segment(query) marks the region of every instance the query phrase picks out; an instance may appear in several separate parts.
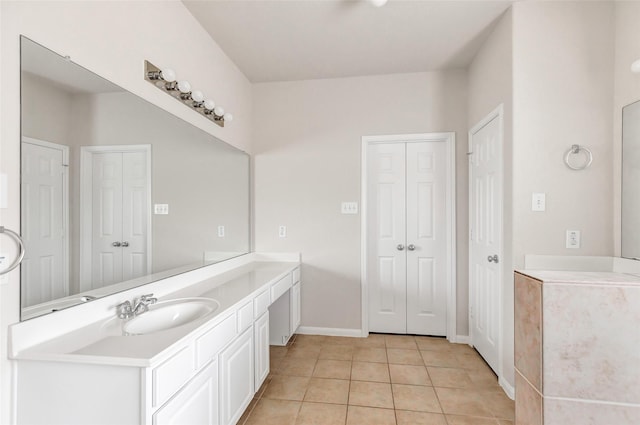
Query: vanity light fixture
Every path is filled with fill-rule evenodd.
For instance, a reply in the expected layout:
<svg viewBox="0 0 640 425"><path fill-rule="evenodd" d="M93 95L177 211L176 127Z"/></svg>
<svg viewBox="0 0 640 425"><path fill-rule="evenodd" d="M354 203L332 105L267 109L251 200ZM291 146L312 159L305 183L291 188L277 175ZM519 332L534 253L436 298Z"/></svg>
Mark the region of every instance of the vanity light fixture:
<svg viewBox="0 0 640 425"><path fill-rule="evenodd" d="M171 69L161 69L149 62L145 60L145 70L144 78L158 88L178 99L191 108L214 122L223 128L225 123L233 121L233 115L225 112L223 108L210 99L206 99L204 94L198 90L192 90L190 83L185 80L177 81L175 72Z"/></svg>
<svg viewBox="0 0 640 425"><path fill-rule="evenodd" d="M640 73L640 59L638 59L631 64L631 71L634 73Z"/></svg>

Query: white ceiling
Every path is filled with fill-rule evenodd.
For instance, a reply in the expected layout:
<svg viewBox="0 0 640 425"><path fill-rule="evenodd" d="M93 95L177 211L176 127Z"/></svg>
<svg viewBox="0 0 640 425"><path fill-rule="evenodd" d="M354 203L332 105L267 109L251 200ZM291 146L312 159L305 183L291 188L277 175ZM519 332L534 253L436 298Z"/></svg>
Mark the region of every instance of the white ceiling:
<svg viewBox="0 0 640 425"><path fill-rule="evenodd" d="M428 71L440 69L466 67L474 57L496 19L511 5L512 1L404 0L391 0L383 7L377 8L365 0L183 0L184 4L251 82L282 81Z"/></svg>

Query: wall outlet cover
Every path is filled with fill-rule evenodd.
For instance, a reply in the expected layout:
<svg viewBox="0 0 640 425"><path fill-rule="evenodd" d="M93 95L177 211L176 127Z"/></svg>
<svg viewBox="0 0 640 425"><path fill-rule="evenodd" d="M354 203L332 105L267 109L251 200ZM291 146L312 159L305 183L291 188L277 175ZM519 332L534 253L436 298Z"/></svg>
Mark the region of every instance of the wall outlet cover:
<svg viewBox="0 0 640 425"><path fill-rule="evenodd" d="M581 232L578 230L567 230L566 233L566 248L573 249L575 249L580 248L581 242Z"/></svg>
<svg viewBox="0 0 640 425"><path fill-rule="evenodd" d="M279 225L278 236L281 238L286 238L286 226L282 225L280 227Z"/></svg>
<svg viewBox="0 0 640 425"><path fill-rule="evenodd" d="M545 211L546 207L546 197L545 193L533 193L532 196L532 211L539 212L541 212Z"/></svg>

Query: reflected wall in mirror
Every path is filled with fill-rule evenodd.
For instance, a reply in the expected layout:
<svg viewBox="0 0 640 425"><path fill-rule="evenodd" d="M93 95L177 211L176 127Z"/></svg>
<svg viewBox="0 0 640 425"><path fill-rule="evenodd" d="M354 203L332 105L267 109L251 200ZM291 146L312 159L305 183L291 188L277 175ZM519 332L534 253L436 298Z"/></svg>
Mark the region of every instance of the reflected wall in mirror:
<svg viewBox="0 0 640 425"><path fill-rule="evenodd" d="M21 270L22 320L74 305L249 252L249 159L248 155L32 41L21 37L21 94L22 122L21 167L21 232L25 240L26 254Z"/></svg>
<svg viewBox="0 0 640 425"><path fill-rule="evenodd" d="M634 259L640 259L640 101L623 107L622 154L622 196L621 239L622 243L621 252L622 257Z"/></svg>

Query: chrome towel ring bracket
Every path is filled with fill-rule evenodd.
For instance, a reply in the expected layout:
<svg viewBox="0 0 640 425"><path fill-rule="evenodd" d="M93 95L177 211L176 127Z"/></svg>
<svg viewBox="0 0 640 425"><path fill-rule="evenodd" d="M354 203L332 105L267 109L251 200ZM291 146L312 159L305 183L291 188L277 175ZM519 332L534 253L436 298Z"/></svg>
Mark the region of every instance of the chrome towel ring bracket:
<svg viewBox="0 0 640 425"><path fill-rule="evenodd" d="M21 237L15 232L0 225L0 234L7 234L15 240L18 245L20 250L18 256L11 265L7 268L0 271L0 276L8 273L20 265L23 259L25 254L25 250L23 241Z"/></svg>
<svg viewBox="0 0 640 425"><path fill-rule="evenodd" d="M565 153L564 161L568 168L575 170L583 170L587 168L591 165L593 158L591 151L586 147L575 144ZM578 159L577 165L572 159L576 156L583 157L581 163Z"/></svg>

